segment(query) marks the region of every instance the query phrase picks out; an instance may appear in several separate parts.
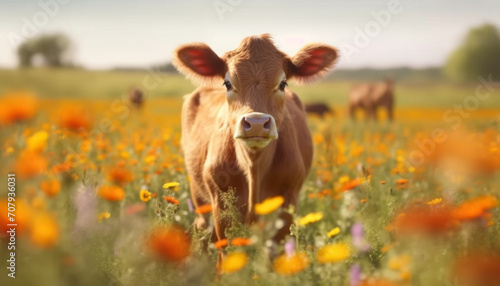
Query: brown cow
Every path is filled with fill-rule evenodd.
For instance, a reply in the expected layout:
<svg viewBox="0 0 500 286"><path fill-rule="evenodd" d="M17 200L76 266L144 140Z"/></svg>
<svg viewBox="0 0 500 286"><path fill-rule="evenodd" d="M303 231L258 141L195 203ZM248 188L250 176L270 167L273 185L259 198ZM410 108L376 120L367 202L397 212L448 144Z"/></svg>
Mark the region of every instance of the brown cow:
<svg viewBox="0 0 500 286"><path fill-rule="evenodd" d="M366 119L372 119L377 120L377 116L376 112L379 107L385 107L387 111L389 120L393 121L394 87L393 80L389 78L385 82L365 84L360 84L353 86L349 94L349 113L352 119L354 119L356 109L360 108L364 110L366 114Z"/></svg>
<svg viewBox="0 0 500 286"><path fill-rule="evenodd" d="M337 51L332 47L321 44L308 44L291 58L276 48L268 34L244 38L238 48L219 57L206 44L197 43L180 46L174 54L174 64L179 71L199 82L220 84L224 87L201 87L185 97L182 112L182 138L181 143L190 180L191 193L195 206L211 203L217 239L224 239L228 222L220 217L220 213L224 206L221 200L221 194L235 188L238 209L244 222L251 223L255 219L254 206L268 197L283 196L285 200L283 207L296 206L299 192L311 165L313 150L311 135L306 123L306 114L299 98L287 87L287 80L293 79L301 84L323 76L333 65L337 57ZM283 239L289 231L292 217L282 214L285 224L275 237L275 242ZM207 226L206 218L200 215L195 223L200 229Z"/></svg>
<svg viewBox="0 0 500 286"><path fill-rule="evenodd" d="M327 105L324 103L313 103L309 104L306 104L305 107L305 111L308 113L312 114L316 114L320 117L323 118L325 114L334 114L333 110Z"/></svg>
<svg viewBox="0 0 500 286"><path fill-rule="evenodd" d="M129 99L130 103L132 106L137 108L141 108L144 102L144 95L142 91L139 88L135 87L131 89L129 93Z"/></svg>

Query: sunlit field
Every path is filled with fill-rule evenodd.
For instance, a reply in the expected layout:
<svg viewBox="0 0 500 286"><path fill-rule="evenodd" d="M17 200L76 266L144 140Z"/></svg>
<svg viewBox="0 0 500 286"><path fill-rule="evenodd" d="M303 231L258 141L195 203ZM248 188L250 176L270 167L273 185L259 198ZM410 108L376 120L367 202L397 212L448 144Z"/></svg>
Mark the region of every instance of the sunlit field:
<svg viewBox="0 0 500 286"><path fill-rule="evenodd" d="M292 87L305 102L326 101L336 112L323 118L312 115L308 118L313 137L315 154L312 168L300 194L299 209L288 209L296 219L290 230L294 237L277 247L278 256L271 261L267 254L270 239L279 226L279 198L259 204L259 221L250 227L238 223L232 197L227 195L226 218L233 221L225 241L211 242L211 227L205 231L195 229L192 224L198 213L211 213L210 205L193 209L180 143L180 110L183 95L195 87L180 76L153 73L155 86L148 90L144 86L145 73L67 71L19 70L0 73L0 121L0 173L4 175L0 196L1 256L9 257L7 230L8 219L7 174L15 174L16 280L1 275L1 285L383 285L471 285L500 285L500 175L500 86L475 107L446 115L457 104L470 104L466 99L475 96L476 85L457 86L446 82L425 83L411 82L396 83L396 103L395 122L387 122L383 110L381 122L364 122L362 113L356 123L348 119L346 110L347 94L352 83L330 80L307 87ZM147 97L141 109L129 105L126 94L132 86L142 86ZM217 275L215 270L219 250L226 254Z"/></svg>

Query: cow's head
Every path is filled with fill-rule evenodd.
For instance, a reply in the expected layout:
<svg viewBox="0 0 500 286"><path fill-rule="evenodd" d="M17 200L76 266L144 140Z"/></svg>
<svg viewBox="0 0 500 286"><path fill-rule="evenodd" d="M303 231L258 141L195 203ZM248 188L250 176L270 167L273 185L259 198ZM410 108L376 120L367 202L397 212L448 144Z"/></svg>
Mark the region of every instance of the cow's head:
<svg viewBox="0 0 500 286"><path fill-rule="evenodd" d="M274 139L278 139L278 130L283 120L284 114L285 92L288 80L293 79L299 83L305 83L321 77L332 67L337 57L337 51L332 47L321 44L310 44L305 46L294 56L290 58L275 47L269 35L262 35L245 38L237 49L227 52L222 58L214 53L210 47L202 43L191 44L179 47L176 51L174 57L174 64L179 71L198 81L220 82L219 84L224 85L227 91L226 95L229 120L233 131L234 138L242 141L249 148L260 149L265 147Z"/></svg>

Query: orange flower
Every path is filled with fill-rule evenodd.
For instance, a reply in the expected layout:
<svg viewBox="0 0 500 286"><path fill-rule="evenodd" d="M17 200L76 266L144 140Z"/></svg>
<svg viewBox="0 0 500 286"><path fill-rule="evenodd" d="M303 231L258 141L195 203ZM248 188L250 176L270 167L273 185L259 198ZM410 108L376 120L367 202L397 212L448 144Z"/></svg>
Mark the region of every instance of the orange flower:
<svg viewBox="0 0 500 286"><path fill-rule="evenodd" d="M30 119L34 117L36 113L37 105L35 95L27 92L18 92L5 95L4 97L0 98L0 125L13 123Z"/></svg>
<svg viewBox="0 0 500 286"><path fill-rule="evenodd" d="M418 206L416 207L409 207L399 214L388 228L390 230L394 230L401 234L417 233L432 234L436 234L449 231L453 229L457 226L457 222L448 208L433 208L429 206Z"/></svg>
<svg viewBox="0 0 500 286"><path fill-rule="evenodd" d="M465 220L476 219L485 216L487 211L497 206L498 205L498 201L496 197L489 195L485 195L487 196L482 196L465 202L453 210L453 216L457 219L461 220Z"/></svg>
<svg viewBox="0 0 500 286"><path fill-rule="evenodd" d="M500 272L498 271L500 268L500 255L497 253L472 253L465 257L463 257L457 260L454 265L454 273L458 280L465 285L478 285L493 286L497 285L500 280Z"/></svg>
<svg viewBox="0 0 500 286"><path fill-rule="evenodd" d="M347 191L353 189L363 183L363 180L357 178L350 181L343 185L343 188L342 186L341 191Z"/></svg>
<svg viewBox="0 0 500 286"><path fill-rule="evenodd" d="M163 197L166 201L176 205L180 204L178 203L180 202L176 199L172 197L167 196L163 196Z"/></svg>
<svg viewBox="0 0 500 286"><path fill-rule="evenodd" d="M141 203L138 203L131 205L125 208L125 211L127 215L133 215L144 210L146 208L145 204Z"/></svg>
<svg viewBox="0 0 500 286"><path fill-rule="evenodd" d="M219 240L215 242L214 241L214 246L218 249L220 249L227 246L228 244L228 239L223 239Z"/></svg>
<svg viewBox="0 0 500 286"><path fill-rule="evenodd" d="M333 179L332 173L328 170L317 170L316 172L317 176L322 182L326 183L332 181Z"/></svg>
<svg viewBox="0 0 500 286"><path fill-rule="evenodd" d="M386 253L393 248L394 248L394 244L388 244L390 245L386 245L382 247L380 251L382 252L380 253Z"/></svg>
<svg viewBox="0 0 500 286"><path fill-rule="evenodd" d="M113 201L114 202L123 200L125 196L125 191L121 188L117 186L111 186L107 185L101 187L98 192L99 196L109 201Z"/></svg>
<svg viewBox="0 0 500 286"><path fill-rule="evenodd" d="M75 131L90 130L92 124L91 119L87 112L81 108L74 106L67 106L60 109L58 116L58 123L62 128L66 128Z"/></svg>
<svg viewBox="0 0 500 286"><path fill-rule="evenodd" d="M408 179L403 179L405 178L396 180L396 183L402 185L408 183Z"/></svg>
<svg viewBox="0 0 500 286"><path fill-rule="evenodd" d="M274 271L279 274L287 276L295 274L300 272L304 270L309 266L310 262L305 252L300 252L290 256L286 254L280 256L274 260L273 265Z"/></svg>
<svg viewBox="0 0 500 286"><path fill-rule="evenodd" d="M14 168L17 174L21 178L31 178L41 174L47 169L47 160L41 155L36 152L25 151L20 155L15 164Z"/></svg>
<svg viewBox="0 0 500 286"><path fill-rule="evenodd" d="M31 211L27 203L22 199L16 199L15 203L16 207L15 212L15 222L17 225L16 231L16 235L24 233L29 227L30 223ZM9 229L8 224L13 223L9 221L8 208L9 207L8 203L9 203L7 198L2 198L4 199L0 199L0 236L8 234L6 233Z"/></svg>
<svg viewBox="0 0 500 286"><path fill-rule="evenodd" d="M37 246L41 248L50 248L54 246L57 242L59 238L59 227L55 218L51 215L45 213L41 214L37 214L33 219L31 231L31 241Z"/></svg>
<svg viewBox="0 0 500 286"><path fill-rule="evenodd" d="M56 174L62 173L65 172L69 172L71 169L71 163L69 162L66 162L62 163L55 165L52 167L52 171Z"/></svg>
<svg viewBox="0 0 500 286"><path fill-rule="evenodd" d="M148 239L148 244L155 254L159 256L163 260L167 262L179 262L183 260L190 255L191 240L182 227L178 226L170 226L168 227L160 227L152 231Z"/></svg>
<svg viewBox="0 0 500 286"><path fill-rule="evenodd" d="M132 181L133 181L134 177L133 173L125 168L123 167L112 167L108 173L108 180L118 184L123 185Z"/></svg>
<svg viewBox="0 0 500 286"><path fill-rule="evenodd" d="M239 237L231 240L231 244L234 246L247 246L252 244L252 242L250 238L243 238Z"/></svg>
<svg viewBox="0 0 500 286"><path fill-rule="evenodd" d="M61 183L56 179L49 179L51 180L46 180L41 182L40 185L40 187L44 192L47 196L54 196L58 194L60 190L61 186Z"/></svg>
<svg viewBox="0 0 500 286"><path fill-rule="evenodd" d="M200 206L195 209L195 213L200 214L204 214L208 213L212 211L212 205L210 204L205 204Z"/></svg>

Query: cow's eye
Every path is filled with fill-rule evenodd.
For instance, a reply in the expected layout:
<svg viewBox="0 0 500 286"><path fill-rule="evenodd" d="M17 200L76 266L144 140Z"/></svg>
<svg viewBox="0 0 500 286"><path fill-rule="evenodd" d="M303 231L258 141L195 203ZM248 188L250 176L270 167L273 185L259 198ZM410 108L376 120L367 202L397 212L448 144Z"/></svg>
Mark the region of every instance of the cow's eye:
<svg viewBox="0 0 500 286"><path fill-rule="evenodd" d="M284 91L285 87L288 85L286 81L284 80L280 83L279 88L281 91Z"/></svg>
<svg viewBox="0 0 500 286"><path fill-rule="evenodd" d="M226 82L225 80L223 84L227 89L227 91L230 91L232 89L232 85L231 82L230 82L226 80Z"/></svg>

